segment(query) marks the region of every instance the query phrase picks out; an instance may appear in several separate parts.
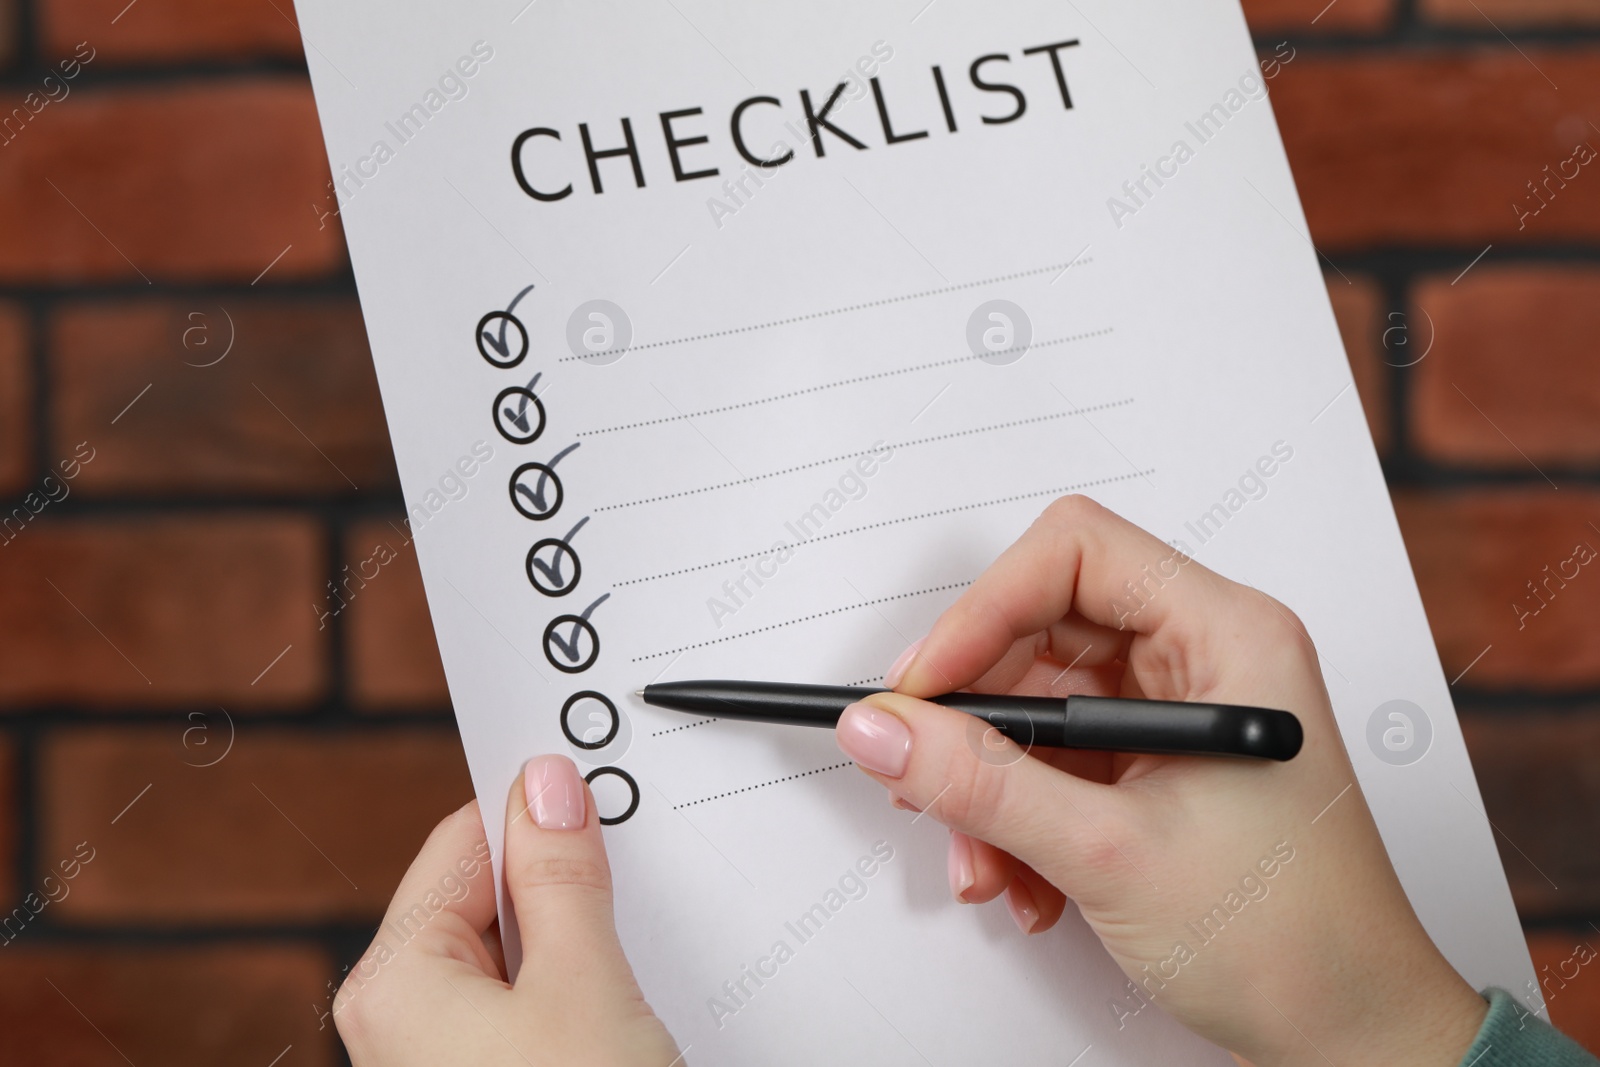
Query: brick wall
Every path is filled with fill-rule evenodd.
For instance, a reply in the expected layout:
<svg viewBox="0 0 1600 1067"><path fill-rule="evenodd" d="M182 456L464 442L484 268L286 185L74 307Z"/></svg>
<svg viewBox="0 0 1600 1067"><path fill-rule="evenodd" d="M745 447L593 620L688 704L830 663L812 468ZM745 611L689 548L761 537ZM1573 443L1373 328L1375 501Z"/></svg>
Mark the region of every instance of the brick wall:
<svg viewBox="0 0 1600 1067"><path fill-rule="evenodd" d="M29 522L0 539L0 870L3 910L56 894L0 951L0 1058L16 1063L123 1063L237 1063L331 1066L344 1056L314 1008L361 949L404 867L435 820L471 796L412 553L396 530L404 513L341 232L318 224L328 168L287 0L0 1L0 51L8 60L0 101L9 110L67 57L82 63L65 98L49 103L0 147L0 517L54 494ZM322 625L313 610L345 567L367 557L382 539L401 556Z"/></svg>
<svg viewBox="0 0 1600 1067"><path fill-rule="evenodd" d="M1600 655L1600 571L1575 561L1600 550L1600 299L1600 182L1572 158L1579 143L1599 150L1600 5L1589 0L1308 0L1246 0L1262 55L1293 54L1271 83L1275 108L1375 438L1539 976L1555 1021L1600 1053L1600 970L1574 964L1574 946L1600 943Z"/></svg>
<svg viewBox="0 0 1600 1067"><path fill-rule="evenodd" d="M0 1032L15 1062L269 1063L291 1046L282 1067L343 1062L313 1008L363 946L390 890L431 823L470 794L411 550L403 548L395 474L340 231L318 222L327 173L290 4L267 0L0 0L0 100L7 114L64 62L77 62L68 97L50 102L0 143L0 518L31 503L39 514L0 539L0 684L0 902L59 896L0 948ZM1528 594L1584 542L1600 546L1600 378L1588 357L1600 316L1600 178L1583 172L1536 201L1526 188L1600 131L1600 5L1584 0L1253 0L1246 5L1263 55L1293 55L1273 80L1274 101L1367 407L1536 961L1560 976L1577 940L1600 944L1600 664L1600 569ZM1548 985L1554 1017L1600 1050L1600 967ZM381 540L402 553L342 611L319 622L310 605Z"/></svg>

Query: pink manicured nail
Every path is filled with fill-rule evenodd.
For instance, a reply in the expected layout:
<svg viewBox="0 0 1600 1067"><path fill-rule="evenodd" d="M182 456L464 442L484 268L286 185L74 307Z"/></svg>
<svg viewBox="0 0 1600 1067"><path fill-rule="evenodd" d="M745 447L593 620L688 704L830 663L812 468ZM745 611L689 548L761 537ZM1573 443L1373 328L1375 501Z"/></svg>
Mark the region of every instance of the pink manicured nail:
<svg viewBox="0 0 1600 1067"><path fill-rule="evenodd" d="M837 743L843 752L863 767L894 778L900 778L907 768L911 745L911 736L908 728L897 716L860 702L847 706L839 719L836 729Z"/></svg>
<svg viewBox="0 0 1600 1067"><path fill-rule="evenodd" d="M888 670L885 676L885 684L887 688L894 689L903 678L917 654L926 638L925 637L914 642L901 653Z"/></svg>
<svg viewBox="0 0 1600 1067"><path fill-rule="evenodd" d="M584 784L574 763L566 756L546 755L533 758L525 766L524 777L527 802L535 824L544 830L577 830L585 826L586 816Z"/></svg>
<svg viewBox="0 0 1600 1067"><path fill-rule="evenodd" d="M1014 921L1023 934L1030 934L1040 918L1039 911L1033 902L1031 893L1022 882L1014 882L1007 890L1005 896L1008 909Z"/></svg>
<svg viewBox="0 0 1600 1067"><path fill-rule="evenodd" d="M974 857L970 837L958 831L951 831L948 855L948 875L952 894L957 902L968 903L964 896L965 892L973 886L975 879Z"/></svg>

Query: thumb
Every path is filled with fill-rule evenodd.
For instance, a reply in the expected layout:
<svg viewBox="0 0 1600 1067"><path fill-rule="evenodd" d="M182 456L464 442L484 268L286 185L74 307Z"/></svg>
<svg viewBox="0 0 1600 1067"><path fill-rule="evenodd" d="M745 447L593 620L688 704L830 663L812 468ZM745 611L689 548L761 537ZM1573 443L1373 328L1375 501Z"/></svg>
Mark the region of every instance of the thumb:
<svg viewBox="0 0 1600 1067"><path fill-rule="evenodd" d="M516 986L530 985L544 993L570 986L587 977L631 987L634 980L617 938L613 914L611 874L592 795L574 763L563 755L544 755L530 760L511 789L506 816L505 867L506 889L515 912L524 960Z"/></svg>
<svg viewBox="0 0 1600 1067"><path fill-rule="evenodd" d="M841 750L897 797L947 826L997 846L1037 870L1069 895L1077 897L1097 871L1105 870L1106 833L1128 821L1125 800L1117 788L1076 777L1028 755L1025 750L973 715L893 692L875 694L844 710L835 734Z"/></svg>

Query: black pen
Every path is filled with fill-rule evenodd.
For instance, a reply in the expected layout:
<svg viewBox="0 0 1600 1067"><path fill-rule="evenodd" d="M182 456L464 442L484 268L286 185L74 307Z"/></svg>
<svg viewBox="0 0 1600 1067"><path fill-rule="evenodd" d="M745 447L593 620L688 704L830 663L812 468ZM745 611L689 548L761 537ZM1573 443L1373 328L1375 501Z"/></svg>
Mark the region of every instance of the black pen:
<svg viewBox="0 0 1600 1067"><path fill-rule="evenodd" d="M1296 756L1304 739L1300 722L1288 711L1240 706L1077 695L1059 699L957 692L933 698L933 702L973 715L1024 747L1079 748L1137 753L1231 756L1286 761ZM647 704L729 719L832 728L848 705L885 689L740 681L683 681L648 685L637 693Z"/></svg>

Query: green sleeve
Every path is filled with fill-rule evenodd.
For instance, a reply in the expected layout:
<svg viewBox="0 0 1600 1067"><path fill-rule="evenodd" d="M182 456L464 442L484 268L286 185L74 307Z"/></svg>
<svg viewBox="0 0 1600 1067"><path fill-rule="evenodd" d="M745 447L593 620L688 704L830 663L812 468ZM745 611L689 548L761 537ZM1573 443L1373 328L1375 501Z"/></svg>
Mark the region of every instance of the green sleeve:
<svg viewBox="0 0 1600 1067"><path fill-rule="evenodd" d="M1491 988L1484 993L1490 1004L1488 1014L1475 1040L1460 1063L1460 1067L1595 1067L1600 1061L1536 1016L1503 989Z"/></svg>

